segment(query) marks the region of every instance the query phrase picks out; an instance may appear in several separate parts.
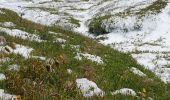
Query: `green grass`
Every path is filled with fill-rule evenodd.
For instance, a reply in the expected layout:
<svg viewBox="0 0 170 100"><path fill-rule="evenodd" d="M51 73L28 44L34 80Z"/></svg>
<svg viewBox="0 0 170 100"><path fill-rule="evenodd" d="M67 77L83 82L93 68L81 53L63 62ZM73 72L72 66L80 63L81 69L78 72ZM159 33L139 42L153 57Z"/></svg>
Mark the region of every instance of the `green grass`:
<svg viewBox="0 0 170 100"><path fill-rule="evenodd" d="M112 16L110 15L106 16L94 18L90 23L89 26L89 32L95 35L107 34L107 31L100 25L102 25L102 21L106 19L108 19Z"/></svg>
<svg viewBox="0 0 170 100"><path fill-rule="evenodd" d="M93 81L97 84L99 88L100 88L107 93L104 97L93 97L93 99L104 100L124 100L125 97L130 100L137 99L136 97L117 95L113 96L109 94L113 90L124 88L131 88L137 92L141 91L146 88L145 98L150 97L160 100L166 100L170 98L170 86L168 83L167 85L160 81L153 73L149 71L144 69L144 67L136 63L136 61L128 54L122 53L112 49L110 47L101 45L95 40L85 37L77 33L63 29L60 27L49 27L40 25L21 18L15 13L9 10L4 9L0 9L6 13L6 15L0 15L0 22L12 22L16 24L16 28L30 33L31 34L37 34L41 36L46 35L48 42L40 43L13 37L7 35L3 33L0 33L2 35L6 38L8 42L13 42L24 45L34 48L32 55L39 55L51 58L54 57L59 58L60 55L64 55L66 56L65 60L66 62L58 67L57 65L54 73L49 73L44 67L44 62L40 60L31 58L29 59L25 59L18 55L7 55L11 58L13 58L13 61L3 64L2 63L1 72L7 76L7 80L5 82L0 82L0 87L4 88L9 93L13 93L21 96L25 99L27 98L36 100L39 99L49 100L56 99L73 99L77 100L84 99L81 93L75 86L75 79L79 78L86 77L83 69L89 66L92 70L89 74L88 78ZM103 65L99 65L95 63L85 59L81 61L74 59L76 50L72 49L70 45L80 45L80 52L86 52L91 54L100 56L103 59L104 63ZM52 43L53 39L60 36L50 35L48 33L48 31L52 31L57 33L61 33L64 35L59 37L66 39L65 47L63 49L60 43ZM141 70L148 75L146 77L139 77L128 70L132 67L135 67ZM11 64L17 64L21 66L21 67L19 72L9 71L7 67ZM71 89L66 88L67 82L70 81L74 83ZM69 75L66 70L68 68L73 70L73 74ZM38 84L33 85L35 81ZM153 81L149 81L149 79L153 79ZM142 98L141 96L138 97Z"/></svg>
<svg viewBox="0 0 170 100"><path fill-rule="evenodd" d="M80 27L80 25L79 20L75 19L72 17L70 17L70 21L71 23L76 25L76 26Z"/></svg>
<svg viewBox="0 0 170 100"><path fill-rule="evenodd" d="M167 4L168 1L166 0L158 0L156 1L152 4L147 7L140 10L140 11L136 13L137 15L144 16L148 13L157 14L161 12L163 8L165 8Z"/></svg>

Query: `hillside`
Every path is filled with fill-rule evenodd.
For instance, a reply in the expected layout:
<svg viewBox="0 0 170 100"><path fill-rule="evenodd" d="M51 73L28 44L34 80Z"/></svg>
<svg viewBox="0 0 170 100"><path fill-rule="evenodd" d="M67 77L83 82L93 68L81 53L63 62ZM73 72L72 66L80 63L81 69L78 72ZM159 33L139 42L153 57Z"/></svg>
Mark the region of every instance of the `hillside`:
<svg viewBox="0 0 170 100"><path fill-rule="evenodd" d="M170 28L168 26L170 23L170 5L168 0L139 0L137 1L131 0L66 0L2 0L0 2L0 99L10 100L8 99L39 100L81 99L122 100L126 99L133 100L139 99L158 100L168 100L170 92L169 53L170 46L169 43Z"/></svg>

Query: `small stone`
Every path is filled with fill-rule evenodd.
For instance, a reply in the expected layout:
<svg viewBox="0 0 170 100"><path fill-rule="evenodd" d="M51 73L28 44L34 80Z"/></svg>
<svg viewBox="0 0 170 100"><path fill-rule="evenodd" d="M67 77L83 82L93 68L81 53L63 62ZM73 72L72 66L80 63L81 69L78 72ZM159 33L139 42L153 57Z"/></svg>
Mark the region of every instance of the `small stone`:
<svg viewBox="0 0 170 100"><path fill-rule="evenodd" d="M72 74L73 71L71 69L67 69L68 74Z"/></svg>
<svg viewBox="0 0 170 100"><path fill-rule="evenodd" d="M9 54L13 52L13 49L9 46L5 46L4 49L4 53Z"/></svg>
<svg viewBox="0 0 170 100"><path fill-rule="evenodd" d="M0 36L0 46L4 46L6 44L6 40L4 36Z"/></svg>

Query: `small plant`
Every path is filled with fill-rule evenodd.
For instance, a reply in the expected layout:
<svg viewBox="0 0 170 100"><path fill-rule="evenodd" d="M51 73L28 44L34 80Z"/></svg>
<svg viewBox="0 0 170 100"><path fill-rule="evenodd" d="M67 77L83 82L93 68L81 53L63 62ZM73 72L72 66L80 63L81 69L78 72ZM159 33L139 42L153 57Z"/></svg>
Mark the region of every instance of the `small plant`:
<svg viewBox="0 0 170 100"><path fill-rule="evenodd" d="M100 20L96 20L96 19L90 23L89 28L89 32L95 35L107 34L105 33L107 33L105 29L100 25L102 25L102 21Z"/></svg>
<svg viewBox="0 0 170 100"><path fill-rule="evenodd" d="M21 68L18 72L10 71L6 71L5 76L7 77L6 82L6 86L7 90L11 93L14 93L18 95L21 95L24 100L27 99L36 100L41 98L42 99L58 99L64 95L59 93L67 93L67 96L73 97L78 95L79 94L76 87L75 80L74 82L75 79L73 75L71 76L68 74L66 69L63 65L63 62L61 63L57 61L56 63L56 59L49 60L50 64L53 64L50 66L53 66L53 71L51 72L46 68L42 62L37 60L31 59L29 59L25 65L26 66L21 67ZM63 67L58 67L61 66Z"/></svg>

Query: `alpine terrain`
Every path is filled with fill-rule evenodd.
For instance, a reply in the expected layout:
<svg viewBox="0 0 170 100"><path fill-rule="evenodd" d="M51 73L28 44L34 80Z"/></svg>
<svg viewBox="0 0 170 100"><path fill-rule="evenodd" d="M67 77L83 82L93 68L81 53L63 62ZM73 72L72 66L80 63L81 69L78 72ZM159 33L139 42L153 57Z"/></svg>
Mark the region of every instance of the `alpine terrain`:
<svg viewBox="0 0 170 100"><path fill-rule="evenodd" d="M83 100L170 100L170 17L170 0L0 0L0 100Z"/></svg>

